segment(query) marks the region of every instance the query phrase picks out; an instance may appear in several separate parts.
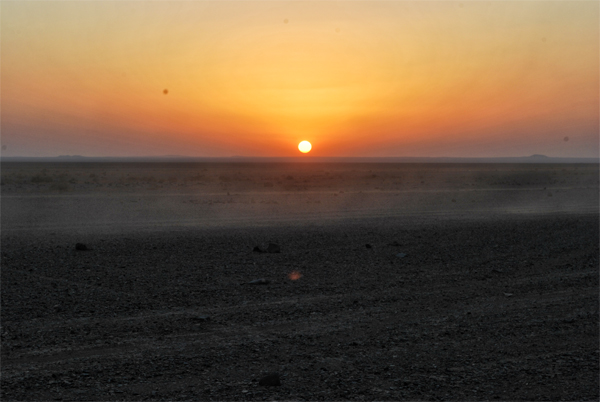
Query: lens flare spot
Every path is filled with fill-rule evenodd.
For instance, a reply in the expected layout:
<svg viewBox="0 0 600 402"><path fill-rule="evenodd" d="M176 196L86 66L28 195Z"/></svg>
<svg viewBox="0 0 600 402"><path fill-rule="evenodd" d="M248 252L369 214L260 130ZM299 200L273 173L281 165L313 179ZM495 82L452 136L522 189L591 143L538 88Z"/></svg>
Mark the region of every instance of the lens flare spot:
<svg viewBox="0 0 600 402"><path fill-rule="evenodd" d="M298 148L302 153L308 153L310 150L311 152L312 147L311 143L307 141L303 141L299 143Z"/></svg>
<svg viewBox="0 0 600 402"><path fill-rule="evenodd" d="M292 272L288 274L288 278L293 281L299 280L302 276L302 275L300 272L296 271L292 271Z"/></svg>

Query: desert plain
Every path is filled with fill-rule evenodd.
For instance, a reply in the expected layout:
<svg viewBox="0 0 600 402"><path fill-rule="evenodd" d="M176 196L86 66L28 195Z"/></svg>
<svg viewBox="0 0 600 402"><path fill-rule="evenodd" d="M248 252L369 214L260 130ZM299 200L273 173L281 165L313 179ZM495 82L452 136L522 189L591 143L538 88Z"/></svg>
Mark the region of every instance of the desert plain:
<svg viewBox="0 0 600 402"><path fill-rule="evenodd" d="M599 164L216 163L31 163L1 162L1 398L5 400L591 400L599 399ZM263 387L258 380L270 373L277 373L281 385Z"/></svg>

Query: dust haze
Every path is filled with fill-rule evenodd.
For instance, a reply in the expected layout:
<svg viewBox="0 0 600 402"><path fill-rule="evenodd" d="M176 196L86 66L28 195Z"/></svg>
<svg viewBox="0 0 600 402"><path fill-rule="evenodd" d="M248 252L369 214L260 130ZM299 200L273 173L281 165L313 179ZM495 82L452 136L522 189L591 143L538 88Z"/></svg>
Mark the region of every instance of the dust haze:
<svg viewBox="0 0 600 402"><path fill-rule="evenodd" d="M380 217L433 216L456 219L499 214L522 214L595 212L598 208L598 167L594 164L365 164L247 163L2 163L2 227L3 231L24 230L111 231L122 232L158 228L187 226L204 227L251 226L295 223L302 225Z"/></svg>

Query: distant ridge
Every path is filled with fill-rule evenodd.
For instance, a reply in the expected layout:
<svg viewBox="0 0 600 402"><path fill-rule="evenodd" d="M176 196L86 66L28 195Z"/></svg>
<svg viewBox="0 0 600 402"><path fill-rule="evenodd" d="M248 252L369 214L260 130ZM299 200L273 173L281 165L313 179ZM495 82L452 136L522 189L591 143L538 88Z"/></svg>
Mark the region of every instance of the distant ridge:
<svg viewBox="0 0 600 402"><path fill-rule="evenodd" d="M519 157L497 157L487 158L475 157L471 158L459 157L309 157L249 157L243 156L221 157L196 157L174 156L138 157L87 157L79 155L63 155L56 157L0 157L0 161L5 162L60 162L64 163L81 162L144 163L443 163L447 164L458 163L466 164L471 163L494 163L498 164L507 163L590 163L599 164L599 158L552 157L539 154L529 156Z"/></svg>

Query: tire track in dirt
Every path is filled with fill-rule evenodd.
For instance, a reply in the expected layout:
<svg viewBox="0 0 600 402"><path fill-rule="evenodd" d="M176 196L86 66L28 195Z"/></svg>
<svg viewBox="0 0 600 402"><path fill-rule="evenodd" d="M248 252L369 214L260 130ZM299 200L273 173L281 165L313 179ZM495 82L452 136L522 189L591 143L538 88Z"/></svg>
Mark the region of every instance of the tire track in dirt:
<svg viewBox="0 0 600 402"><path fill-rule="evenodd" d="M316 317L310 316L292 323L280 321L250 325L235 324L235 315L245 315L250 311L256 313L262 308L265 313L285 305L320 303L324 303L326 308L330 299L343 300L339 295L289 298L290 299L200 310L205 314L235 312L234 316L222 316L218 323L207 322L200 325L196 332L168 335L162 340L157 339L163 336L139 337L134 342L126 341L123 345L103 347L91 347L87 345L67 350L61 350L56 348L36 350L35 355L12 357L3 359L4 374L9 378L19 372L18 367L27 366L32 364L47 365L73 360L102 358L113 355L122 356L147 352L160 353L171 350L181 351L181 342L185 344L184 348L193 348L199 345L223 347L268 341L275 338L279 338L282 331L299 335L307 335L316 334L323 335L352 330L353 326L371 322L377 322L389 316L390 312L382 312L379 306L372 307L350 312L336 311L332 314L320 314ZM563 306L573 302L573 292L559 291L543 296L526 294L509 297L493 296L472 305L455 305L433 311L424 311L402 314L404 323L408 328L416 322L421 328L429 326L433 330L448 322L450 316L454 319L462 317L490 316L500 312L505 313L525 311L531 307L533 300L538 308L546 309L551 306ZM136 321L163 319L176 316L192 319L199 315L199 309L186 309L178 311L159 311L137 315L100 320L80 319L40 323L29 329L43 328L47 331L51 331L53 327L95 323L117 328L119 323L129 323ZM426 292L412 292L406 296L407 301L439 296L448 286ZM514 323L505 320L495 321L499 331L503 326L511 326L514 332ZM322 311L324 307L316 305L312 308L316 311ZM549 325L552 320L546 319L539 322ZM578 299L584 297L586 293L578 293ZM588 296L593 296L591 288ZM346 307L352 303L343 303ZM427 336L427 332L420 335Z"/></svg>

